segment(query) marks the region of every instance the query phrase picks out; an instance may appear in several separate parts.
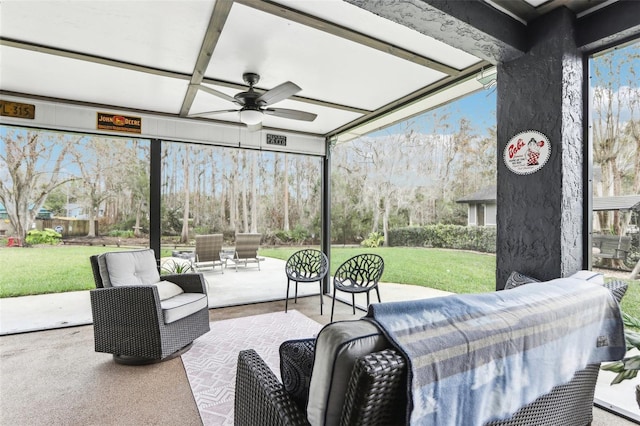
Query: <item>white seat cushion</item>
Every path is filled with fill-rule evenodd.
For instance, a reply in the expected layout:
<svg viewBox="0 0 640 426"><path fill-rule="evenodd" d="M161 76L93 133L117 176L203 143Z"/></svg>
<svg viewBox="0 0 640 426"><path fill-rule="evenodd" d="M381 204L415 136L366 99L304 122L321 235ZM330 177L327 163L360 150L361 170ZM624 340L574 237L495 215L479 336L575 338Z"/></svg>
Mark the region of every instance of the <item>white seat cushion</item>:
<svg viewBox="0 0 640 426"><path fill-rule="evenodd" d="M168 299L161 301L161 307L163 312L165 324L169 324L192 314L204 308L208 308L208 302L206 294L200 293L182 293Z"/></svg>

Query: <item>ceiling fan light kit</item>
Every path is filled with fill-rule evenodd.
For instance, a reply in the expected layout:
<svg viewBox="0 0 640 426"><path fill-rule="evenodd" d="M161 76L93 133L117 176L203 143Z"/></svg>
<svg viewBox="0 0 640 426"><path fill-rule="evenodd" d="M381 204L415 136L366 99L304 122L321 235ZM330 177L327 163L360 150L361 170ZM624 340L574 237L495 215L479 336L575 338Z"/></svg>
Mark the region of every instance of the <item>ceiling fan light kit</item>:
<svg viewBox="0 0 640 426"><path fill-rule="evenodd" d="M292 82L285 82L261 94L254 90L254 85L260 80L260 76L255 73L245 73L242 78L249 86L248 90L237 94L232 98L225 94L210 88L202 88L208 93L233 103L241 107L239 110L227 110L211 111L192 115L200 117L236 111L239 113L240 121L248 126L255 126L261 123L265 114L282 118L305 121L313 121L317 116L316 114L295 110L279 108L266 108L270 105L288 98L301 91L301 88Z"/></svg>
<svg viewBox="0 0 640 426"><path fill-rule="evenodd" d="M263 118L263 114L260 110L252 109L245 109L239 111L240 119L241 122L248 125L255 125L261 123Z"/></svg>

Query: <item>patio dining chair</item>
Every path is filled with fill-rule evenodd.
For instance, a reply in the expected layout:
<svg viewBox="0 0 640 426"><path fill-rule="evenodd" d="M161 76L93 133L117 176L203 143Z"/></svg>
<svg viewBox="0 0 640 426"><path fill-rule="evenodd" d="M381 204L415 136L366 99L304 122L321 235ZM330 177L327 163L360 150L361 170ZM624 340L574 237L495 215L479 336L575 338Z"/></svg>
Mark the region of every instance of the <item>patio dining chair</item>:
<svg viewBox="0 0 640 426"><path fill-rule="evenodd" d="M294 303L297 303L298 287L298 283L302 283L319 282L320 310L322 316L323 299L322 282L328 271L329 262L325 254L321 251L313 249L304 249L296 252L290 256L286 263L285 268L287 279L287 292L285 302L285 313L288 309L289 291L291 281L295 282L295 294Z"/></svg>
<svg viewBox="0 0 640 426"><path fill-rule="evenodd" d="M370 303L369 291L375 289L378 298L378 302L381 302L378 286L378 282L382 275L384 268L384 261L379 255L367 253L368 254L360 254L352 257L339 266L334 275L333 282L333 298L332 305L331 322L333 322L333 318L336 294L338 290L343 292L350 293L352 297L352 303L353 313L355 316L355 294L366 293L367 303L367 308Z"/></svg>

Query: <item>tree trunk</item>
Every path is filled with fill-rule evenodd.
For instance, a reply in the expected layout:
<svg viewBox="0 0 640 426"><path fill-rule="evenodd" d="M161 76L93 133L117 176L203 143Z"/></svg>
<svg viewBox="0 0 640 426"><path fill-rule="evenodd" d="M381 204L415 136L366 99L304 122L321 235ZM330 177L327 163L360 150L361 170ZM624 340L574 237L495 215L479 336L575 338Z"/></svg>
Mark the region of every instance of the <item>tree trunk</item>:
<svg viewBox="0 0 640 426"><path fill-rule="evenodd" d="M251 155L250 183L251 185L251 233L258 233L258 205L257 184L256 179L257 157L256 153L252 152Z"/></svg>
<svg viewBox="0 0 640 426"><path fill-rule="evenodd" d="M139 200L138 205L138 206L136 210L136 216L134 230L134 235L136 238L140 237L141 233L140 232L141 227L140 225L141 221L142 207L143 202Z"/></svg>
<svg viewBox="0 0 640 426"><path fill-rule="evenodd" d="M183 212L183 217L181 235L180 242L184 244L188 243L189 239L189 221L190 199L190 166L190 146L187 144L185 144L185 154L183 160L184 191Z"/></svg>
<svg viewBox="0 0 640 426"><path fill-rule="evenodd" d="M385 239L383 243L384 246L386 246L386 239L388 235L389 227L389 219L391 207L390 197L386 197L385 200L384 206L383 225L383 234Z"/></svg>
<svg viewBox="0 0 640 426"><path fill-rule="evenodd" d="M283 185L283 212L284 216L283 221L283 231L290 231L289 218L289 194L288 171L288 156L285 152L284 156Z"/></svg>
<svg viewBox="0 0 640 426"><path fill-rule="evenodd" d="M238 223L238 182L237 184L238 176L238 165L237 152L234 150L231 155L232 157L232 168L230 176L230 184L231 188L230 193L228 197L229 201L230 226L235 232L239 232Z"/></svg>
<svg viewBox="0 0 640 426"><path fill-rule="evenodd" d="M247 167L246 156L246 152L243 152L242 159L242 171L243 169L242 177L242 195L241 193L242 201L242 210L243 228L243 232L248 232L249 228L248 203L248 192L246 171Z"/></svg>

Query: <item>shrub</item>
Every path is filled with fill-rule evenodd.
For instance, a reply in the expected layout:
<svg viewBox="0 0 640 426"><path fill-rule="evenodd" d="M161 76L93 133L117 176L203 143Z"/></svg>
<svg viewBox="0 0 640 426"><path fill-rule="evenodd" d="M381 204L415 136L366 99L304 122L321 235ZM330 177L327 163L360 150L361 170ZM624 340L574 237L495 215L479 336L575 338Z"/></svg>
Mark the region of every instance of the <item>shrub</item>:
<svg viewBox="0 0 640 426"><path fill-rule="evenodd" d="M376 248L381 246L384 242L384 236L381 234L377 232L371 232L366 239L365 239L361 242L361 246L371 248Z"/></svg>
<svg viewBox="0 0 640 426"><path fill-rule="evenodd" d="M43 230L30 230L27 234L25 241L28 245L44 244L48 244L53 245L58 244L62 237L62 235L52 229L47 228Z"/></svg>
<svg viewBox="0 0 640 426"><path fill-rule="evenodd" d="M392 229L387 237L387 246L399 246L422 247L444 248L470 250L484 252L495 253L496 249L496 229L493 227L485 227L437 224L420 227L408 227Z"/></svg>
<svg viewBox="0 0 640 426"><path fill-rule="evenodd" d="M113 230L108 233L109 237L129 238L134 238L134 231L130 230Z"/></svg>
<svg viewBox="0 0 640 426"><path fill-rule="evenodd" d="M301 245L311 238L311 237L307 229L299 225L298 224L293 230L286 231L282 230L278 230L273 233L273 235L265 235L265 241L272 241L272 243L281 244L294 244Z"/></svg>
<svg viewBox="0 0 640 426"><path fill-rule="evenodd" d="M640 233L631 234L631 245L630 250L624 264L632 270L640 258Z"/></svg>
<svg viewBox="0 0 640 426"><path fill-rule="evenodd" d="M306 229L299 225L297 225L294 229L289 232L290 236L293 241L299 244L303 244L309 237L309 233Z"/></svg>

